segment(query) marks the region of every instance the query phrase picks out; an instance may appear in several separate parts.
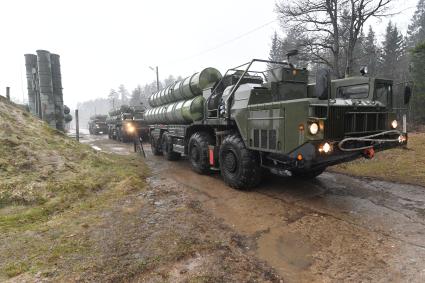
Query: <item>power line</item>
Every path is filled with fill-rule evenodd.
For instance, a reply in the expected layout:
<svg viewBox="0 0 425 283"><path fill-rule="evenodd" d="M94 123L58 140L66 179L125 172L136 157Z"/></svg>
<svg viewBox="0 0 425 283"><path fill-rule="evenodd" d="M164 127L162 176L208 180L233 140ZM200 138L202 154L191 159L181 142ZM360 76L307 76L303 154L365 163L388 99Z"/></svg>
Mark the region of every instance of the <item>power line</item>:
<svg viewBox="0 0 425 283"><path fill-rule="evenodd" d="M178 60L174 62L173 63L185 61L190 60L197 57L205 54L220 48L224 46L234 42L240 39L257 31L277 21L277 19L275 19L256 27L229 40L223 42L213 47L200 52L196 54L180 60Z"/></svg>

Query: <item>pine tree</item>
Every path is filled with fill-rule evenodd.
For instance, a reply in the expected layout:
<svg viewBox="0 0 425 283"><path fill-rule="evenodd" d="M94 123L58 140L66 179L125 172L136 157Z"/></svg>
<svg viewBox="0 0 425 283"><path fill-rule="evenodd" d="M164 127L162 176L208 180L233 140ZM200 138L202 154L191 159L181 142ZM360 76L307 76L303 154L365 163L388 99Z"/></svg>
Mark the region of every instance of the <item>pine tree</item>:
<svg viewBox="0 0 425 283"><path fill-rule="evenodd" d="M267 58L271 61L274 61L279 62L283 61L282 51L281 47L281 43L279 38L277 34L277 32L275 32L273 37L272 39L272 43L269 54L269 58ZM272 64L267 67L269 68L273 68L276 66Z"/></svg>
<svg viewBox="0 0 425 283"><path fill-rule="evenodd" d="M416 10L413 16L411 23L408 27L408 46L409 48L413 48L418 44L424 41L425 41L425 0L419 0L418 4L417 2Z"/></svg>
<svg viewBox="0 0 425 283"><path fill-rule="evenodd" d="M424 82L425 74L425 41L416 46L411 52L412 70L412 75L414 82L415 89L413 101L411 102L412 106L412 111L411 115L414 120L424 123L425 121L425 80Z"/></svg>
<svg viewBox="0 0 425 283"><path fill-rule="evenodd" d="M385 38L382 44L382 54L380 62L380 73L385 77L391 79L401 79L396 77L400 72L400 68L404 53L404 41L403 37L398 30L397 26L392 24L391 20L387 26L386 31Z"/></svg>
<svg viewBox="0 0 425 283"><path fill-rule="evenodd" d="M175 76L169 75L168 78L167 77L164 81L164 86L166 86L166 87L170 85L176 81L177 80L173 77Z"/></svg>
<svg viewBox="0 0 425 283"><path fill-rule="evenodd" d="M130 100L129 102L130 106L136 106L141 104L142 102L142 89L140 85L139 85L132 91L131 95Z"/></svg>
<svg viewBox="0 0 425 283"><path fill-rule="evenodd" d="M372 28L373 27L369 26L369 30L367 35L364 40L363 47L364 58L360 61L368 68L368 74L369 72L370 76L375 76L377 72L377 67L379 55L379 50L376 43L376 38L375 33Z"/></svg>
<svg viewBox="0 0 425 283"><path fill-rule="evenodd" d="M123 105L128 104L129 97L129 93L123 84L121 84L118 89L118 92L120 96L122 106Z"/></svg>
<svg viewBox="0 0 425 283"><path fill-rule="evenodd" d="M354 63L352 67L352 74L358 75L362 67L368 67L368 63L369 63L365 49L365 46L366 38L364 33L362 29L356 42L355 47L353 51L353 57Z"/></svg>
<svg viewBox="0 0 425 283"><path fill-rule="evenodd" d="M111 89L109 94L108 97L109 102L112 110L120 106L121 104L119 102L119 94L113 89Z"/></svg>

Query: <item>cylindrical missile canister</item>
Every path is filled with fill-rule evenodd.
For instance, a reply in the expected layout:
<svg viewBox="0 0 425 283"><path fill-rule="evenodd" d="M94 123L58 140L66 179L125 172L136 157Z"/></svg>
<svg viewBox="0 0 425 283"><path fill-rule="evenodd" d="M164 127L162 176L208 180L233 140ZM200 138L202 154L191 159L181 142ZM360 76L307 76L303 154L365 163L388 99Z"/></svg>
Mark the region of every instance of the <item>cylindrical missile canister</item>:
<svg viewBox="0 0 425 283"><path fill-rule="evenodd" d="M207 68L186 78L180 81L176 82L164 89L150 96L148 100L150 105L153 107L158 107L158 106L167 104L172 102L176 102L182 100L187 100L200 95L205 88L211 87L215 84L220 80L222 76L220 72L213 68Z"/></svg>
<svg viewBox="0 0 425 283"><path fill-rule="evenodd" d="M145 113L145 119L148 123L157 124L186 124L203 119L203 112L205 99L201 96L197 96L191 99L175 102L170 104L164 105L150 109Z"/></svg>
<svg viewBox="0 0 425 283"><path fill-rule="evenodd" d="M50 52L43 50L37 50L37 54L38 60L37 62L39 78L39 83L40 95L41 107L42 119L48 123L51 127L56 128L56 123L55 102L53 92L52 74L51 65Z"/></svg>

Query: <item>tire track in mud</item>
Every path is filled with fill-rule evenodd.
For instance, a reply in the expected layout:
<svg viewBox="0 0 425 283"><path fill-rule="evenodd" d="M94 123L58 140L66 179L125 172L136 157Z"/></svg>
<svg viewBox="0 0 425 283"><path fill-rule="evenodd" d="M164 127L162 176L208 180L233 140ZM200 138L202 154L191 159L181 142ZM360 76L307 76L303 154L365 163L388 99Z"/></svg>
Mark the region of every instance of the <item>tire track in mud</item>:
<svg viewBox="0 0 425 283"><path fill-rule="evenodd" d="M363 212L352 216L349 211L332 210L332 201L326 206L311 205L319 199L337 197L357 201L367 202L368 211L383 210L390 218L397 214L401 215L396 219L408 219L410 227L417 226L423 230L424 226L421 221L386 203L370 199L377 192L369 192L365 195L351 194L351 190L340 194L337 190L350 190L350 187L337 185L329 188L322 178L310 188L314 192L300 193L296 190L284 190L280 184L268 183L254 191L246 192L236 191L225 186L217 175L209 176L201 176L191 172L187 162L160 164L156 157L150 157L155 159L150 165L160 170L155 176L177 183L192 193L193 197L199 200L207 209L237 232L252 238L254 245L251 249L252 254L267 262L289 281L331 280L336 281L351 278L357 280L380 280L384 278L417 281L425 276L425 265L422 260L425 256L425 244L422 236L416 240L421 243L412 242L394 235L385 225L378 229L371 223L361 221ZM241 204L251 199L263 199L261 203L267 204L248 209ZM333 233L337 234L339 230L346 231L339 236L344 240L333 240ZM294 183L290 182L290 186L297 186L305 187L305 182ZM274 206L278 209L271 213L266 206ZM257 216L257 221L251 214L243 215L248 210ZM416 265L409 265L409 258L413 260ZM279 211L286 211L282 219ZM344 246L355 247L346 251ZM243 212L235 216L231 214L236 212ZM340 178L350 178L345 176L336 176ZM363 182L355 178L355 182ZM411 212L413 208L405 208ZM327 173L328 177L335 175Z"/></svg>
<svg viewBox="0 0 425 283"><path fill-rule="evenodd" d="M168 162L161 157L152 156L148 145L144 148L147 153L146 161L152 171L151 180L166 186L171 184L186 192L195 200L200 202L203 208L236 233L235 240L239 245L246 247L246 252L268 263L289 282L310 281L402 281L425 282L425 214L425 189L419 187L359 179L338 174L326 173L315 181L309 182L278 178L268 178L258 189L248 192L233 190L225 185L218 174L203 176L192 172L188 161Z"/></svg>

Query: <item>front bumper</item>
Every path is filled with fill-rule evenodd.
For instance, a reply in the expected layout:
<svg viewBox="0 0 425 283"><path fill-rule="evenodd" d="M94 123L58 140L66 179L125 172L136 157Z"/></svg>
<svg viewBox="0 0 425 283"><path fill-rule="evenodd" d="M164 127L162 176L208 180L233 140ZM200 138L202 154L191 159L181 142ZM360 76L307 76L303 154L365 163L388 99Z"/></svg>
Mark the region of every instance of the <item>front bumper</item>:
<svg viewBox="0 0 425 283"><path fill-rule="evenodd" d="M341 149L339 145L340 141L327 141L324 140L319 142L313 141L305 143L290 153L289 158L291 161L291 167L299 169L312 169L325 167L335 165L341 163L351 161L363 157L370 157L370 149L376 152L394 148L406 146L408 137L406 133L400 133L396 135L394 134L387 138L395 141L391 141L363 142L365 141L352 142L347 146L350 148L343 148ZM331 145L331 149L328 153L318 150L326 141ZM368 150L363 148L368 147Z"/></svg>

